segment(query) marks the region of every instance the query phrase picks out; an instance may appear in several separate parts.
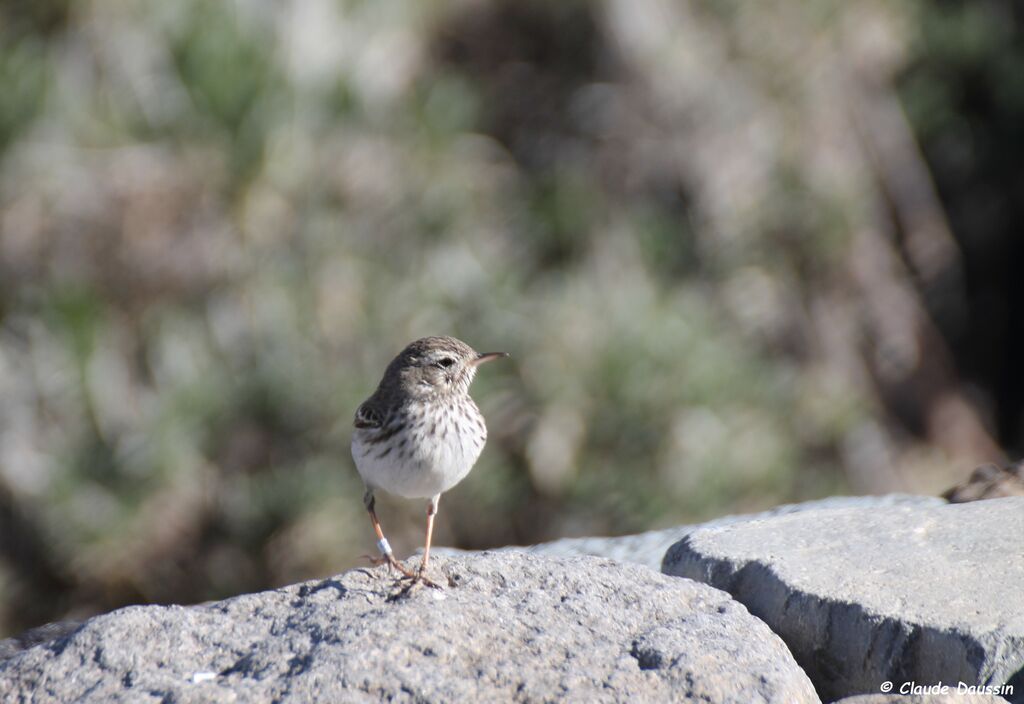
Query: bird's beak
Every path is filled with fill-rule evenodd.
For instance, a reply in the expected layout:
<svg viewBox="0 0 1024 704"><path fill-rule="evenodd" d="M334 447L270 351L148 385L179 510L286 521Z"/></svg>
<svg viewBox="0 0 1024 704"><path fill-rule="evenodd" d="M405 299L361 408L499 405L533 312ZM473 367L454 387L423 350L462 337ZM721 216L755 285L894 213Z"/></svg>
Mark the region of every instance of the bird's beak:
<svg viewBox="0 0 1024 704"><path fill-rule="evenodd" d="M480 354L470 363L474 366L477 366L486 362L501 358L508 357L510 354L503 352L490 352Z"/></svg>

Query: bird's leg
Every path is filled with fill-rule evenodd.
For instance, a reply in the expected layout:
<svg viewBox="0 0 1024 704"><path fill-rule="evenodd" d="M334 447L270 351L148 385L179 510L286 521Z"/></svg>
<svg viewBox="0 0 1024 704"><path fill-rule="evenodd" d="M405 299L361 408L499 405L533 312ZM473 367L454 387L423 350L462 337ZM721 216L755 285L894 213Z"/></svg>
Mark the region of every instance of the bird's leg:
<svg viewBox="0 0 1024 704"><path fill-rule="evenodd" d="M419 581L429 586L436 588L441 587L429 579L425 576L429 561L430 549L432 538L434 519L437 510L440 494L431 497L427 507L427 521L425 545L423 559L414 581Z"/></svg>
<svg viewBox="0 0 1024 704"><path fill-rule="evenodd" d="M424 555L418 574L421 576L425 574L429 561L430 549L432 538L434 519L438 506L440 495L436 495L430 499L427 508L427 522Z"/></svg>
<svg viewBox="0 0 1024 704"><path fill-rule="evenodd" d="M375 499L372 490L368 489L364 495L364 504L368 512L378 539L378 548L382 556L379 558L368 557L374 566L386 563L403 574L406 577L415 579L416 575L404 567L394 556L391 547L383 533L379 520L375 512Z"/></svg>

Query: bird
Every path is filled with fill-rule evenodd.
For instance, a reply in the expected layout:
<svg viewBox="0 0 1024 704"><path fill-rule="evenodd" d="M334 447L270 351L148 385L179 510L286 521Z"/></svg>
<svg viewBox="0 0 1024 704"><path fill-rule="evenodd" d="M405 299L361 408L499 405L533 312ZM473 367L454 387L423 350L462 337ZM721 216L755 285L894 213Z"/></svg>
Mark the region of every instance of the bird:
<svg viewBox="0 0 1024 704"><path fill-rule="evenodd" d="M470 395L469 388L481 364L508 356L505 352L478 353L467 344L451 336L432 336L416 340L407 345L388 365L374 393L357 408L354 418L351 451L356 468L365 485L364 502L377 537L380 558L370 558L375 565L386 563L412 582L440 588L427 575L434 521L441 495L466 477L480 456L487 438L485 419ZM375 493L378 489L408 499L427 499L425 548L420 566L416 572L410 571L395 558L375 511Z"/></svg>

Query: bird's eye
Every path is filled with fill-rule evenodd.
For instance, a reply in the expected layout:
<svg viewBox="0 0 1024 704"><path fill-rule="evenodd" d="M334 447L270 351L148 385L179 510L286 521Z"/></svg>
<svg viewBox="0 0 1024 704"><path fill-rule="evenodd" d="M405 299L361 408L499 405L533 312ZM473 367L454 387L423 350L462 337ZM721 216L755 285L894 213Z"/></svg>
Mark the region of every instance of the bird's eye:
<svg viewBox="0 0 1024 704"><path fill-rule="evenodd" d="M455 360L449 357L445 357L436 362L436 365L441 368L448 368L452 366L455 362Z"/></svg>

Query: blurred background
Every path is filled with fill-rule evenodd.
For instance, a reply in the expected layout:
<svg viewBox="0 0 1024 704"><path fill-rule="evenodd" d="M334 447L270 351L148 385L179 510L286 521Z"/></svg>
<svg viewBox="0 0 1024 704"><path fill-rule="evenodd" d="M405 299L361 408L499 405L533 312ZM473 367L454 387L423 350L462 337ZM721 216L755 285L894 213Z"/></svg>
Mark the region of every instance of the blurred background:
<svg viewBox="0 0 1024 704"><path fill-rule="evenodd" d="M985 461L1001 461L1024 449L1024 239L1024 79L1023 4L1009 0L750 2L727 0L451 0L224 0L4 0L0 19L0 638L36 624L142 602L195 602L336 573L375 549L349 447L352 416L394 354L420 335L452 334L483 350L508 350L512 360L484 368L473 388L490 426L490 441L473 474L442 499L435 542L469 549L570 536L629 533L835 494L938 493ZM424 505L379 497L379 513L397 553L410 554L422 541Z"/></svg>

